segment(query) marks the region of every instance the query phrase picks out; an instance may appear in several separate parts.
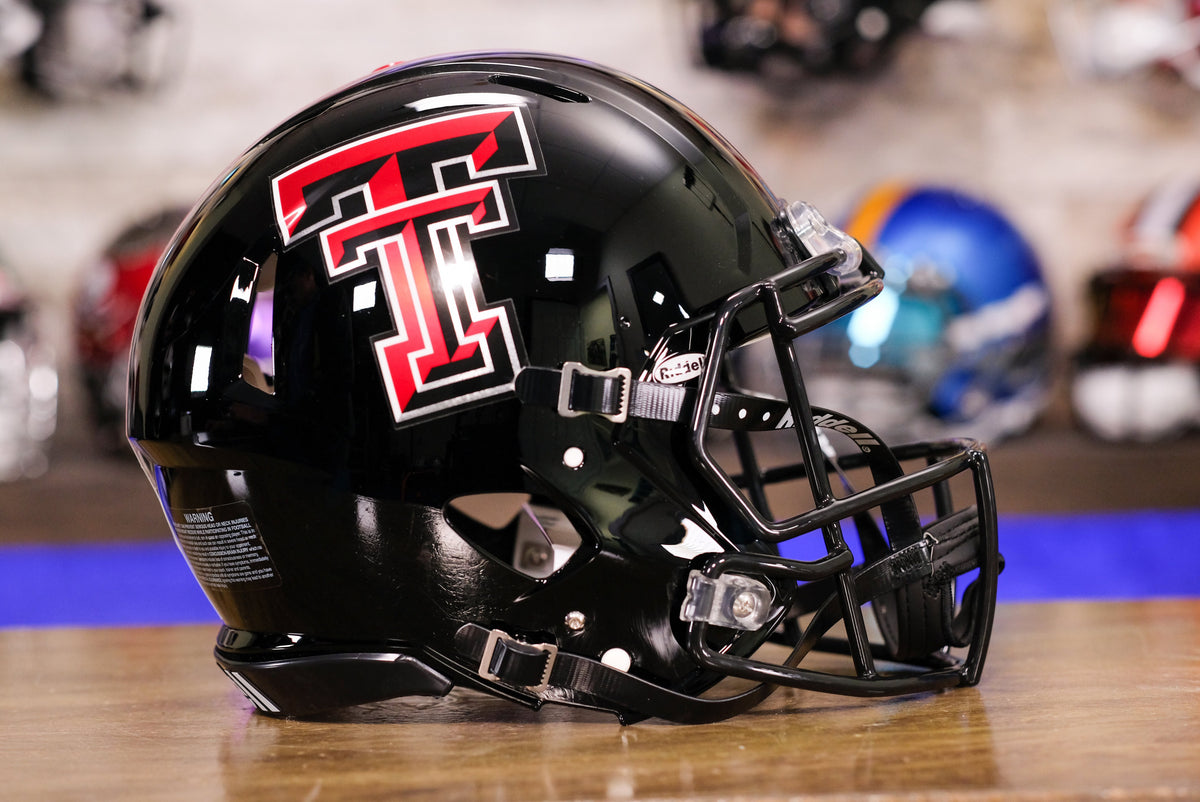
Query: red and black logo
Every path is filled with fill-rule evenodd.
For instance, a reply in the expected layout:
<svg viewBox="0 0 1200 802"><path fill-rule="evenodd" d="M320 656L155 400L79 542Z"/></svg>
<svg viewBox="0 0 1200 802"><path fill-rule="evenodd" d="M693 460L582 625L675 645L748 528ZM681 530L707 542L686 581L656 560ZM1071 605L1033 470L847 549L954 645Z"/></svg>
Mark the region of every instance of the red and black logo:
<svg viewBox="0 0 1200 802"><path fill-rule="evenodd" d="M328 276L334 282L365 270L377 270L395 329L372 341L395 421L400 424L512 392L516 375L527 360L510 301L486 302L469 241L516 229L505 179L541 173L540 154L528 119L519 107L488 107L442 116L391 129L345 144L288 170L272 181L276 222L286 247L313 235L318 235Z"/></svg>

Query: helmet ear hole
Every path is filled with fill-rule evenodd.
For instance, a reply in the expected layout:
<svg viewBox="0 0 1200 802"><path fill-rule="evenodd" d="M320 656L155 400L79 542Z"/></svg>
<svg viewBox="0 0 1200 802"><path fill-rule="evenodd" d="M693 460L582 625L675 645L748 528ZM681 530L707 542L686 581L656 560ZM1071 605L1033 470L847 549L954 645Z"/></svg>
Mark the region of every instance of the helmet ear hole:
<svg viewBox="0 0 1200 802"><path fill-rule="evenodd" d="M486 493L458 497L449 502L444 511L444 516L453 529L488 557L532 578L545 579L562 568L579 549L583 540L565 513L553 505L524 493Z"/></svg>

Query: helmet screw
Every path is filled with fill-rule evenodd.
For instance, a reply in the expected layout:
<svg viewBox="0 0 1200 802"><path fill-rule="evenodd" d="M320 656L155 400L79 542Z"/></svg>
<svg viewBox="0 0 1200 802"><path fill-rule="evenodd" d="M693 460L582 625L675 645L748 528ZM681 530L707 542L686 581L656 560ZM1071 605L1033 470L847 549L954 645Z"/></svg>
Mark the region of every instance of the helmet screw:
<svg viewBox="0 0 1200 802"><path fill-rule="evenodd" d="M547 565L551 559L551 551L550 547L542 544L534 543L526 544L521 554L521 562L523 566L536 569Z"/></svg>
<svg viewBox="0 0 1200 802"><path fill-rule="evenodd" d="M745 619L753 616L757 611L759 604L759 599L755 594L749 591L742 591L733 598L731 605L731 611L736 619Z"/></svg>
<svg viewBox="0 0 1200 802"><path fill-rule="evenodd" d="M586 617L584 613L576 610L567 613L564 619L564 623L568 629L574 632L580 632L586 625Z"/></svg>
<svg viewBox="0 0 1200 802"><path fill-rule="evenodd" d="M574 470L578 470L584 465L586 458L585 452L580 448L576 446L570 446L564 452L562 458L563 465L569 469Z"/></svg>

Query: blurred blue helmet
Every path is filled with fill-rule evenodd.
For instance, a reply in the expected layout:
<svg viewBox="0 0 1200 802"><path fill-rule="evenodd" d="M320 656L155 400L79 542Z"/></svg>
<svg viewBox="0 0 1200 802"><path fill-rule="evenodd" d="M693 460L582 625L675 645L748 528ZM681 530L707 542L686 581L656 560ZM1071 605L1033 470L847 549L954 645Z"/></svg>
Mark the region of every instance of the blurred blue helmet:
<svg viewBox="0 0 1200 802"><path fill-rule="evenodd" d="M878 297L841 320L804 336L798 344L813 402L851 414L887 436L912 439L963 433L994 440L1028 429L1044 408L1050 384L1051 301L1035 251L1014 225L992 205L955 189L890 183L876 187L864 195L849 212L844 228L877 256L885 271L885 288Z"/></svg>

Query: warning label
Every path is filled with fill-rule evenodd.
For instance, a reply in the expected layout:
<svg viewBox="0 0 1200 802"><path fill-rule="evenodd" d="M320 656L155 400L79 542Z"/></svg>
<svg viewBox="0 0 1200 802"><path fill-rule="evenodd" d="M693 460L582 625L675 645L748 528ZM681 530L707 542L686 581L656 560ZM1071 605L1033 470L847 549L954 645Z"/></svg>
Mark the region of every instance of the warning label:
<svg viewBox="0 0 1200 802"><path fill-rule="evenodd" d="M240 502L231 504L197 509L170 509L177 541L196 577L206 589L247 589L277 585L280 581L252 517L249 505Z"/></svg>

